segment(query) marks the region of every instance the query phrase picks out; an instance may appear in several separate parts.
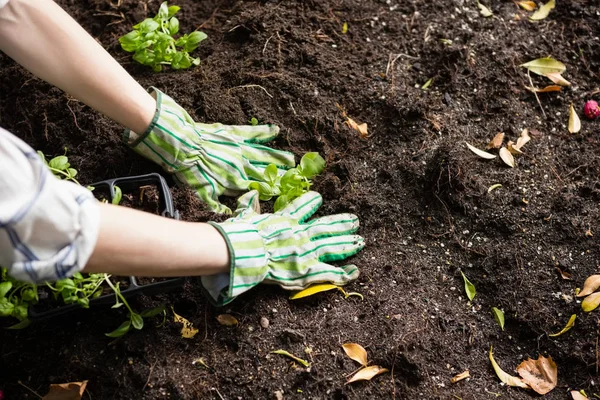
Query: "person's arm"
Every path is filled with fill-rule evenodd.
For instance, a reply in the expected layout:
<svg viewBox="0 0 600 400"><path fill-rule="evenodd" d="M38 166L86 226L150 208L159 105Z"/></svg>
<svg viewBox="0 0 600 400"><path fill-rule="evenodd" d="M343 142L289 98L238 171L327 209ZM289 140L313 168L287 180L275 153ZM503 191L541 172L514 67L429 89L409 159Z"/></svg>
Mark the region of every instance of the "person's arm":
<svg viewBox="0 0 600 400"><path fill-rule="evenodd" d="M0 49L35 75L59 88L135 132L143 133L151 123L156 110L156 101L89 34L59 6L51 0L9 0L7 4L0 9Z"/></svg>

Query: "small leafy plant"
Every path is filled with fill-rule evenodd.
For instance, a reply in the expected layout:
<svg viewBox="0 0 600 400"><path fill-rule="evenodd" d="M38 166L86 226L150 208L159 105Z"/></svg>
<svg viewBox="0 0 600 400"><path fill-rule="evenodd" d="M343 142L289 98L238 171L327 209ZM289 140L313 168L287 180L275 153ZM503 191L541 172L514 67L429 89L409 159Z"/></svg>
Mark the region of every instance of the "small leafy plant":
<svg viewBox="0 0 600 400"><path fill-rule="evenodd" d="M249 190L257 190L259 193L260 200L267 201L277 196L274 206L274 210L277 211L283 208L292 201L304 193L308 192L312 184L312 179L323 171L325 167L325 161L317 152L309 152L304 155L296 168L291 168L279 177L277 165L271 164L266 167L264 173L264 178L265 182L252 182L249 186Z"/></svg>
<svg viewBox="0 0 600 400"><path fill-rule="evenodd" d="M53 292L56 299L61 299L66 304L77 304L84 308L89 308L89 299L96 298L102 295L102 290L101 286L108 278L106 274L90 274L84 277L80 272L73 274L73 277L57 281L54 285L46 283L47 287Z"/></svg>
<svg viewBox="0 0 600 400"><path fill-rule="evenodd" d="M37 303L39 299L38 294L37 285L27 283L18 281L8 276L7 269L0 267L0 317L11 317L16 318L19 322L15 325L11 326L10 329L20 329L29 325L28 314L29 306Z"/></svg>
<svg viewBox="0 0 600 400"><path fill-rule="evenodd" d="M72 168L70 164L66 155L67 151L65 147L65 152L62 156L58 156L53 158L49 161L47 161L46 157L41 151L37 151L37 153L44 163L55 176L61 179L69 180L74 182L80 185L80 184L75 178L79 172L76 169Z"/></svg>
<svg viewBox="0 0 600 400"><path fill-rule="evenodd" d="M118 39L123 50L134 53L133 59L142 64L152 67L155 72L161 72L163 65L168 65L175 69L185 69L200 63L200 59L192 57L189 53L195 50L201 41L205 40L207 36L204 32L198 31L183 35L176 39L175 35L179 32L179 20L174 16L181 8L177 6L168 6L167 2L163 2L155 18L148 18L134 26L132 31Z"/></svg>

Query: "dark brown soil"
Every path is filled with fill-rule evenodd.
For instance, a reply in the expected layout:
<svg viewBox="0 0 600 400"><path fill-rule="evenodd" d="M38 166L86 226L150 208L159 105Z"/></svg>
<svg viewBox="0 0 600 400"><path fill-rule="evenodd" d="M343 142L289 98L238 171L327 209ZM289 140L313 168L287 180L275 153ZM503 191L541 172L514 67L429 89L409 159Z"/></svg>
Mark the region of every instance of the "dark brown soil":
<svg viewBox="0 0 600 400"><path fill-rule="evenodd" d="M213 309L202 296L197 279L188 279L183 293L138 298L133 304L140 310L166 302L200 329L194 340L182 339L171 317L164 327L149 326L114 342L102 335L122 323L121 310L96 309L48 321L19 332L0 331L0 386L8 400L34 398L18 381L43 394L49 384L88 379L90 399L268 399L281 390L286 399L382 399L442 399L531 398L532 393L500 385L486 356L492 344L498 362L509 373L525 358L550 354L559 366L559 386L545 398L564 400L570 387L598 394L598 312L583 314L573 292L599 267L600 122L583 121L582 132L570 136L566 127L570 102L579 109L598 87L600 62L600 5L594 0L560 0L547 19L533 24L513 2L492 2L493 18L482 18L474 1L366 0L281 1L180 0L182 32L201 27L209 36L198 52L203 64L192 71L153 73L135 64L119 47L117 38L159 6L158 1L139 2L124 0L115 9L103 0L58 1L145 86L157 86L174 98L200 121L240 124L252 119L280 124L283 133L273 146L298 154L317 150L328 160L328 168L314 186L326 199L320 213L354 212L359 215L368 247L351 261L361 268L361 277L349 288L365 295L364 302L332 292L293 302L283 290L262 285L222 310ZM131 152L120 141L121 127L59 91L36 79L2 55L0 63L0 124L48 155L61 154L66 145L83 182L158 171L157 167ZM539 94L548 118L544 117L534 96L524 88L530 83L520 64L549 54L567 64L566 78L574 84L560 93ZM513 170L499 160L483 161L465 148L464 140L481 148L499 131L514 141L524 127L534 133ZM392 370L368 383L343 385L356 366L340 349L344 342L358 342L368 350L370 361ZM217 220L186 190L174 189L175 204L186 221ZM369 123L370 138L362 139L345 125L337 103L356 121ZM268 352L283 348L312 362L309 370ZM471 305L466 298L460 271L464 272L478 289ZM575 327L562 337L550 338L546 334L559 331L573 313L579 314ZM505 310L507 328L502 332L489 312L493 306ZM216 316L227 311L241 322L235 327L219 326ZM451 385L450 378L468 368L472 379ZM556 268L572 273L573 281L562 279ZM268 329L258 324L262 316L270 319ZM503 186L488 194L487 188L498 182ZM201 357L211 370L193 362ZM535 85L545 85L544 79L534 76ZM433 77L429 90L419 88Z"/></svg>

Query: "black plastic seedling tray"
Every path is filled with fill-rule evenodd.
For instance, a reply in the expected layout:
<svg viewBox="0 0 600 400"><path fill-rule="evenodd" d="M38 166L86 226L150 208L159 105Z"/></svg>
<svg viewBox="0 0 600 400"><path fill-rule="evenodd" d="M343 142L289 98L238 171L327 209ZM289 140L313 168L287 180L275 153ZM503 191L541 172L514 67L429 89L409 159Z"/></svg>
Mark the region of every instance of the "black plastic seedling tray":
<svg viewBox="0 0 600 400"><path fill-rule="evenodd" d="M147 186L152 186L156 188L158 193L159 199L160 215L168 218L179 219L179 213L174 208L172 197L168 186L164 178L160 175L156 173L143 175L111 179L91 184L94 188L94 193L107 195L106 200L111 201L115 195L115 186L119 187L123 194L137 194L142 187ZM184 282L184 278L175 278L148 284L139 284L138 278L131 276L127 278L129 282L128 288L121 289L121 293L124 297L129 298L139 294L154 294L166 292L181 287ZM42 320L61 315L66 314L73 311L82 309L82 307L76 304L70 304L54 308L48 311L38 312L35 306L29 308L29 319L36 321ZM113 292L90 300L90 306L113 304L115 301L115 296Z"/></svg>

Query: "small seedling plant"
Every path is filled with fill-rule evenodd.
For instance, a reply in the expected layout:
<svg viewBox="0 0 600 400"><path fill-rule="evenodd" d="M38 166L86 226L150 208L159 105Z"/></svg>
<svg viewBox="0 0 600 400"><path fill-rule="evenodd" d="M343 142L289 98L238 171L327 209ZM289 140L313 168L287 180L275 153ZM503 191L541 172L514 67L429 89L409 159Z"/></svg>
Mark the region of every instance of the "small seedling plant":
<svg viewBox="0 0 600 400"><path fill-rule="evenodd" d="M207 36L204 32L196 31L175 38L179 31L179 21L175 16L181 7L176 6L168 6L167 2L162 2L156 17L148 18L134 26L132 31L119 38L120 45L125 51L134 53L133 59L141 64L149 66L156 72L160 72L165 64L176 70L189 68L194 65L198 66L201 60L190 55Z"/></svg>
<svg viewBox="0 0 600 400"><path fill-rule="evenodd" d="M271 200L273 197L277 197L274 206L274 212L283 208L292 201L304 193L308 192L312 184L312 179L323 171L325 167L325 161L317 152L311 152L305 154L296 168L292 168L288 170L281 176L279 176L277 166L273 164L268 165L264 171L264 182L251 182L248 189L258 191L260 200L265 201Z"/></svg>

